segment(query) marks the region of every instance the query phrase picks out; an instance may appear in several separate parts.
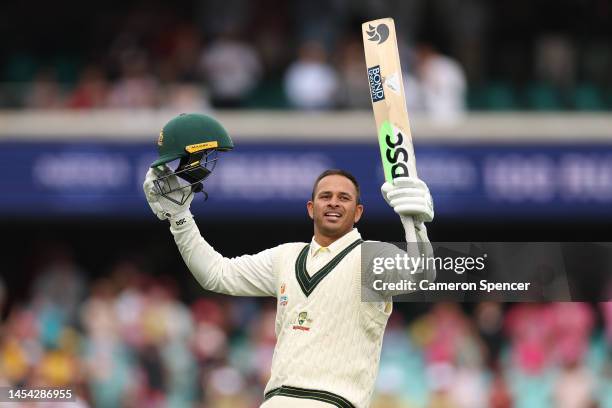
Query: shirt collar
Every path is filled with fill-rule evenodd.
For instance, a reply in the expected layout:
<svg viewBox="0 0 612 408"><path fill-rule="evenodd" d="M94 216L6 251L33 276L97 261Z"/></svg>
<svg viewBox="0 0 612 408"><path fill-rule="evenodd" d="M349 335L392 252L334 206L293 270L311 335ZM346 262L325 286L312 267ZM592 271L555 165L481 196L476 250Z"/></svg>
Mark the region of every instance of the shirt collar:
<svg viewBox="0 0 612 408"><path fill-rule="evenodd" d="M362 238L356 227L340 238L335 241L327 247L328 251L334 254L342 250L356 240ZM310 244L310 257L314 256L323 247L317 243L314 237L313 237Z"/></svg>

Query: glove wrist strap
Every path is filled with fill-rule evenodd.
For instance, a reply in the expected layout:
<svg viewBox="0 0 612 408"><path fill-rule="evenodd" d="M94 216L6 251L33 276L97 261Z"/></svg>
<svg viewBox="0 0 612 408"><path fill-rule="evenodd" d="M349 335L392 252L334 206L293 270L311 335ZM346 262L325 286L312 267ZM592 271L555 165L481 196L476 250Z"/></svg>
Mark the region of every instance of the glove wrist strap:
<svg viewBox="0 0 612 408"><path fill-rule="evenodd" d="M170 216L169 219L170 223L174 226L178 226L182 225L188 221L193 218L193 216L189 209L180 212L176 214Z"/></svg>

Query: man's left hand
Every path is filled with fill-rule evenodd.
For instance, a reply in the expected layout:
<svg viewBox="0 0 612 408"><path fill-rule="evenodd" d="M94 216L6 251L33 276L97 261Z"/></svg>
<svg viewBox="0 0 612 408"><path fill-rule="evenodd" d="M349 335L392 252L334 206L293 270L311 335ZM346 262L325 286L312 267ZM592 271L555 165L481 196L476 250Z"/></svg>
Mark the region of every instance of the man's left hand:
<svg viewBox="0 0 612 408"><path fill-rule="evenodd" d="M415 224L432 221L434 217L433 201L427 185L421 180L415 177L398 177L391 182L385 182L380 189L385 200L394 210L398 214L402 217L413 217Z"/></svg>
<svg viewBox="0 0 612 408"><path fill-rule="evenodd" d="M179 219L191 216L190 205L195 194L191 191L186 192L183 190L178 190L180 184L178 179L165 164L156 168L150 168L147 173L143 186L145 196L153 212L160 220L171 219ZM155 184L155 180L162 176L168 177L168 184L171 189L178 189L170 194L174 200L174 202L162 196ZM180 202L183 198L184 194L189 194L182 205L175 202Z"/></svg>

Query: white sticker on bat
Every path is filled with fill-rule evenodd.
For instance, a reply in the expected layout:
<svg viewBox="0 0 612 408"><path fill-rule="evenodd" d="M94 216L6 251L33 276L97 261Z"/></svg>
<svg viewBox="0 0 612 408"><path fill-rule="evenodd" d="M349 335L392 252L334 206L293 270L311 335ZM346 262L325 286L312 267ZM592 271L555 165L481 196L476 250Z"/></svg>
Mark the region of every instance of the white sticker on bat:
<svg viewBox="0 0 612 408"><path fill-rule="evenodd" d="M397 72L394 72L394 73L386 77L384 83L385 86L396 93L396 94L401 95L401 88L400 83L399 76Z"/></svg>

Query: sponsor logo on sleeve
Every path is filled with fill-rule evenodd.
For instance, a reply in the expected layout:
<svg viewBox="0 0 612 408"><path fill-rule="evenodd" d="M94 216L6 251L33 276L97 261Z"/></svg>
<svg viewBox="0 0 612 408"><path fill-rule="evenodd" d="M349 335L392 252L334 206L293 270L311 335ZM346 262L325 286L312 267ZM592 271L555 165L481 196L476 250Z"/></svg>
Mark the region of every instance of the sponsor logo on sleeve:
<svg viewBox="0 0 612 408"><path fill-rule="evenodd" d="M288 296L285 294L286 290L286 285L284 282L281 284L280 291L280 295L279 302L280 306L286 306L288 303Z"/></svg>

